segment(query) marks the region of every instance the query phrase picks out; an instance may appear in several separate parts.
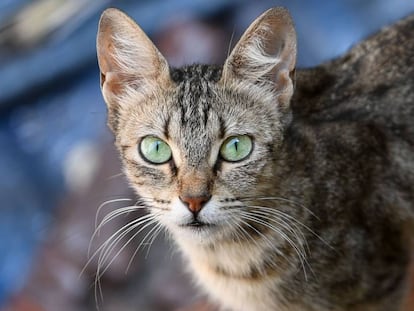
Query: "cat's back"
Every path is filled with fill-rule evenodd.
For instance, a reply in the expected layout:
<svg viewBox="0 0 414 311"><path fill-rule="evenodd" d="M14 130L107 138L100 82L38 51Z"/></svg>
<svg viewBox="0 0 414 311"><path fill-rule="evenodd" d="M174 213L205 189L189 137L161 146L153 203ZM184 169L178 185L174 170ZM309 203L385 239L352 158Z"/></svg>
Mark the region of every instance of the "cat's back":
<svg viewBox="0 0 414 311"><path fill-rule="evenodd" d="M409 136L414 137L414 14L385 29L352 48L349 52L342 57L313 69L299 71L297 77L297 88L292 107L295 114L313 121L332 121L336 120L363 121L372 121L383 125L391 129L396 127L402 130L402 126Z"/></svg>
<svg viewBox="0 0 414 311"><path fill-rule="evenodd" d="M293 118L296 129L304 135L311 131L323 150L314 151L314 153L328 152L337 157L326 170L332 172L342 163L344 167L354 168L356 174L365 173L370 176L376 175L372 182L382 185L388 177L392 186L387 183L388 193L392 193L394 187L403 191L405 198L414 216L414 14L399 22L382 30L377 34L357 45L342 57L315 68L301 71L297 75L297 88L292 102Z"/></svg>

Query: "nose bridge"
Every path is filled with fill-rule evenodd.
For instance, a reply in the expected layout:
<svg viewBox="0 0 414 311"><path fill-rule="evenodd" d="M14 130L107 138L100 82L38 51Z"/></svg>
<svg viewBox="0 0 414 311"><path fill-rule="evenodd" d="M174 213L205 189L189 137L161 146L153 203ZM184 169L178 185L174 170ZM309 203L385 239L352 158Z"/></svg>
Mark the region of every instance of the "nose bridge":
<svg viewBox="0 0 414 311"><path fill-rule="evenodd" d="M207 169L196 169L192 168L194 169L189 169L179 174L179 195L185 197L203 197L210 196L212 190L213 182L211 174Z"/></svg>

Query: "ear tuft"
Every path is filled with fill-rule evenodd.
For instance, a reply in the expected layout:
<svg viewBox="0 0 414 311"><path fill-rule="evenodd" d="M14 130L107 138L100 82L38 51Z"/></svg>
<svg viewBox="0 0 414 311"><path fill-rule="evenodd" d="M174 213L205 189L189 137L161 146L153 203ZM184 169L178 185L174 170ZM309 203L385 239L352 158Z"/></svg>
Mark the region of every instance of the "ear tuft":
<svg viewBox="0 0 414 311"><path fill-rule="evenodd" d="M272 8L265 12L254 21L245 32L226 61L223 70L222 82L227 83L231 81L245 82L268 87L271 86L273 92L277 95L279 104L281 106L287 107L293 92L293 78L296 61L296 35L292 20L287 10L282 8Z"/></svg>

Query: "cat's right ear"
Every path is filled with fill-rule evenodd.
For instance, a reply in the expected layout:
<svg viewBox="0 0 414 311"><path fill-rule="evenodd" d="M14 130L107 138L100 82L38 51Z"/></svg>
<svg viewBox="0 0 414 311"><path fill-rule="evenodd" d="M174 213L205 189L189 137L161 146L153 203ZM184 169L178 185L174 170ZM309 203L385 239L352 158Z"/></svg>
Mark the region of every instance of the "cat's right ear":
<svg viewBox="0 0 414 311"><path fill-rule="evenodd" d="M97 37L97 54L100 71L101 85L102 94L108 106L109 114L113 108L117 110L131 91L135 94L139 94L152 88L163 79L169 79L169 70L168 63L144 32L132 19L122 12L113 8L104 11L100 19Z"/></svg>

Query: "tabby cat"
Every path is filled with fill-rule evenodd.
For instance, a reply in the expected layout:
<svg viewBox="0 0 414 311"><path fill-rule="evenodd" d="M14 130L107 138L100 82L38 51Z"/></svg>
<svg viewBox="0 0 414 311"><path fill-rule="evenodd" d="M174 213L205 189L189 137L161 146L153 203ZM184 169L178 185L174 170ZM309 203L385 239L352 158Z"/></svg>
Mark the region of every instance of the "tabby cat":
<svg viewBox="0 0 414 311"><path fill-rule="evenodd" d="M225 310L264 311L381 311L401 310L407 289L413 231L414 193L414 16L409 17L355 47L345 56L312 69L295 72L296 36L291 17L285 9L273 8L260 15L245 32L222 67L198 64L173 69L140 28L125 14L115 9L107 9L101 17L97 41L102 93L108 108L108 122L123 160L126 176L149 212L146 217L165 227L182 252L197 281L207 294Z"/></svg>

